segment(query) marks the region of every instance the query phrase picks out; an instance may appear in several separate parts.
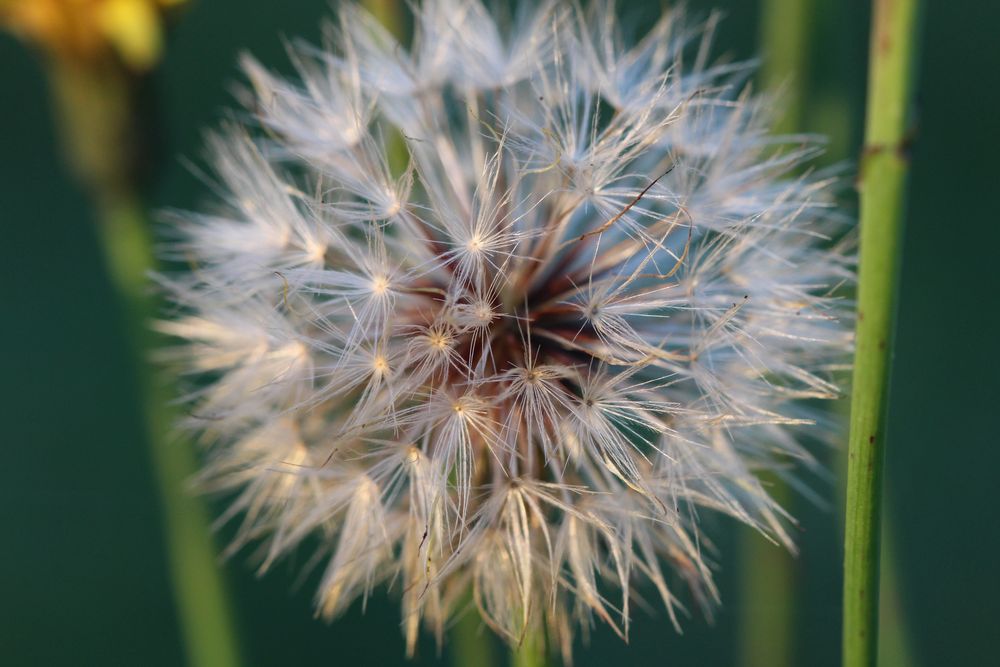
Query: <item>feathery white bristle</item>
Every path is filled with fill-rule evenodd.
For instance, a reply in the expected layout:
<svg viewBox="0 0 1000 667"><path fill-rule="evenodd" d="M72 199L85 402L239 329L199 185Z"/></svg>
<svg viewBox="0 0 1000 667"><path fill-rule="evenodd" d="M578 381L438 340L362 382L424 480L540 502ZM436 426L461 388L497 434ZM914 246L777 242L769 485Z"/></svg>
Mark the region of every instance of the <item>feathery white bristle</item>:
<svg viewBox="0 0 1000 667"><path fill-rule="evenodd" d="M831 435L813 399L837 396L834 375L851 349L850 306L838 293L854 277L848 226L832 205L833 179L797 169L818 151L809 141L769 136L770 100L746 92L747 64L712 65L708 55L715 19L698 26L671 12L629 47L608 1L583 9L552 1L496 21L478 1L426 0L417 10L413 47L402 47L361 8L345 6L325 49L295 45L296 81L286 80L245 58L255 128L228 127L209 142L221 199L212 213L178 213L167 257L190 263L192 271L161 279L179 314L159 326L181 342L163 354L193 378L186 425L202 433L212 449L200 479L205 489L233 495L229 518L243 522L234 548L260 540L262 570L315 535L327 564L317 596L320 615L332 618L384 581L401 594L409 652L423 623L440 639L470 587L484 621L513 644L542 624L566 653L575 629L599 618L627 637L633 587L646 580L675 619L686 597L707 609L717 598L696 518L705 509L730 515L790 546L786 516L756 479L762 469L785 474L789 460L815 465L801 440ZM391 146L406 150L408 166L392 171Z"/></svg>

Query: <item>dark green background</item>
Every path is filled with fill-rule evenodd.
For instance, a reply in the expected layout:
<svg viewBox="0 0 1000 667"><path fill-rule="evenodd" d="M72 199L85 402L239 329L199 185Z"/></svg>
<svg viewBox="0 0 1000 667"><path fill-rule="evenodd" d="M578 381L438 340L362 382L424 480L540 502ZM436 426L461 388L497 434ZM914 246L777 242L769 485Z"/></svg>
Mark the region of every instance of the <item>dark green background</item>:
<svg viewBox="0 0 1000 667"><path fill-rule="evenodd" d="M178 665L184 661L168 585L154 484L140 430L118 314L102 264L86 199L68 176L54 144L47 92L39 61L8 36L0 38L0 520L0 665ZM919 140L915 144L890 425L889 504L903 607L918 665L997 665L1000 594L997 490L1000 462L997 432L998 314L998 143L1000 2L966 0L928 3L919 87ZM318 38L318 19L329 15L326 0L200 0L171 34L168 58L152 83L161 105L163 168L150 188L153 206L198 206L206 191L177 158L200 156L201 132L223 118L236 77L235 56L245 48L276 67L284 64L280 35ZM246 655L252 665L405 664L396 603L379 594L363 616L358 607L330 627L311 618L312 583L293 589L296 571L289 565L258 581L239 558L227 564ZM737 661L738 565L731 525L710 525L724 549L720 582L725 603L713 626L692 617L678 636L664 617L637 613L629 649L603 628L595 633L590 648L577 650L577 664L728 665ZM867 2L822 0L812 45L814 73L805 129L840 128L843 154L856 155L866 47ZM836 665L839 652L839 521L835 512L800 505L802 554L795 564L799 587L796 665ZM755 2L727 0L720 47L742 58L755 52ZM433 642L426 639L414 664L435 663ZM835 498L834 487L819 486L824 495Z"/></svg>

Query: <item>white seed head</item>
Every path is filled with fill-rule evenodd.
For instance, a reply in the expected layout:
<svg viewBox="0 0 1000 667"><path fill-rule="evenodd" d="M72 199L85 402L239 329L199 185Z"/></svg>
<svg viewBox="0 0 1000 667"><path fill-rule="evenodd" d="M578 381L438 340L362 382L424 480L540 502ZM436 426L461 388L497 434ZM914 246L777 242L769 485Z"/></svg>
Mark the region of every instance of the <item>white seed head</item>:
<svg viewBox="0 0 1000 667"><path fill-rule="evenodd" d="M412 653L422 624L440 639L470 588L483 621L513 644L541 625L568 655L574 630L598 618L626 636L634 587L646 582L673 616L686 598L711 606L716 596L696 519L708 509L730 515L789 545L786 517L755 477L761 469L784 473L791 458L814 464L801 440L829 436L830 422L811 399L835 397L833 378L850 349L850 305L837 294L853 277L848 226L831 204L834 179L796 169L818 151L807 140L769 135L770 100L746 93L747 65L712 64L708 54L714 20L695 26L676 13L667 14L633 45L623 43L611 4L599 1L586 10L553 0L497 22L478 1L427 0L416 10L414 43L407 49L357 7L345 6L325 48L295 47L296 80L284 80L247 58L253 124L225 129L210 144L222 199L213 213L179 213L168 256L194 265L189 273L162 279L178 315L160 326L182 342L167 353L194 377L187 425L203 433L212 448L201 478L206 488L236 496L225 518L242 517L236 547L260 541L262 570L314 537L328 563L316 598L321 615L332 618L382 582L401 592L407 645Z"/></svg>

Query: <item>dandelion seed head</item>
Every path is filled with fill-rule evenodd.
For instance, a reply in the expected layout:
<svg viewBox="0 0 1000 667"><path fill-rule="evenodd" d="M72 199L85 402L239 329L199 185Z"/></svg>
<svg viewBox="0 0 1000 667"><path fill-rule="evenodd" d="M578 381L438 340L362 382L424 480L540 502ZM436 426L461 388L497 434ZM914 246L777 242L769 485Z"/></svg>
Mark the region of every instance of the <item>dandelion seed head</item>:
<svg viewBox="0 0 1000 667"><path fill-rule="evenodd" d="M424 626L439 640L470 594L483 622L514 645L538 627L568 655L576 631L599 619L627 638L635 590L646 586L673 618L688 600L708 610L718 600L698 519L709 510L733 517L790 546L787 516L756 477L763 470L788 475L790 462L816 466L803 442L829 438L835 429L815 399L837 397L836 377L851 346L850 308L840 291L854 279L849 224L833 205L836 177L798 168L818 152L810 143L768 133L772 102L747 92L748 65L711 62L712 18L699 22L672 11L632 42L625 40L611 4L530 3L499 20L477 2L426 0L416 9L414 43L402 46L361 9L345 6L322 48L297 43L292 50L297 76L286 80L245 58L250 87L243 98L254 121L224 128L209 144L219 202L207 213L173 213L176 233L165 254L194 268L161 279L177 314L159 326L179 342L163 354L192 379L186 423L209 444L201 485L234 498L223 519L241 522L232 552L256 543L261 570L313 543L325 565L316 596L320 616L333 618L383 584L400 596L408 651Z"/></svg>

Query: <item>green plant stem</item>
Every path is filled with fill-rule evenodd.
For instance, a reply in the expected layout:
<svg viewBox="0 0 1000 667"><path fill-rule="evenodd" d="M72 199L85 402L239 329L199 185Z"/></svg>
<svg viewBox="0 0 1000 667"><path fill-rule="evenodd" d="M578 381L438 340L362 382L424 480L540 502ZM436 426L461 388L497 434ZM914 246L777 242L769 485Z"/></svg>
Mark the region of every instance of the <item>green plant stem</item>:
<svg viewBox="0 0 1000 667"><path fill-rule="evenodd" d="M150 289L148 273L155 265L151 231L136 192L136 158L141 148L145 118L138 114L135 99L137 79L114 60L84 62L55 58L47 64L57 122L67 163L96 206L99 236L109 277L117 293L138 393L138 401L159 492L172 587L188 663L193 667L235 667L240 664L238 644L205 508L184 489L197 466L189 443L175 441L168 436L177 420L169 384L153 370L149 359L159 342L150 325L158 313L158 301Z"/></svg>
<svg viewBox="0 0 1000 667"><path fill-rule="evenodd" d="M793 555L762 538L756 531L746 529L741 532L740 648L738 661L745 667L790 667L793 659L795 579ZM800 131L805 106L810 20L813 16L813 0L762 0L760 32L761 51L766 55L760 75L762 86L769 92L780 91L782 113L775 127L778 133L792 133ZM795 498L784 482L772 475L766 478L772 497L783 506L789 506Z"/></svg>
<svg viewBox="0 0 1000 667"><path fill-rule="evenodd" d="M396 38L402 40L407 32L405 22L404 8L405 4L402 0L363 0L362 5Z"/></svg>
<svg viewBox="0 0 1000 667"><path fill-rule="evenodd" d="M477 609L473 607L461 616L450 632L449 637L451 647L453 664L457 667L471 666L476 667L492 667L494 663L491 631L484 627Z"/></svg>
<svg viewBox="0 0 1000 667"><path fill-rule="evenodd" d="M544 637L539 633L528 631L520 646L513 649L511 653L511 667L546 667L547 663Z"/></svg>
<svg viewBox="0 0 1000 667"><path fill-rule="evenodd" d="M843 664L847 667L874 667L877 657L879 593L879 545L882 498L882 470L887 402L906 177L907 110L911 94L916 42L918 0L875 0L873 8L864 153L862 157L860 185L861 227L856 345L850 425L845 522L845 543L843 617Z"/></svg>
<svg viewBox="0 0 1000 667"><path fill-rule="evenodd" d="M407 45L408 28L405 9L405 3L401 0L364 0L362 4L372 16L378 20L400 44ZM389 128L388 132L384 139L388 156L390 171L394 176L399 176L407 169L409 161L409 152L403 136L398 128Z"/></svg>
<svg viewBox="0 0 1000 667"><path fill-rule="evenodd" d="M811 21L814 17L813 0L761 0L760 39L764 60L761 72L761 81L765 91L783 91L781 98L782 113L774 129L779 132L800 132L806 104L806 83L808 75L810 31Z"/></svg>
<svg viewBox="0 0 1000 667"><path fill-rule="evenodd" d="M194 454L189 443L174 441L168 436L175 422L176 412L170 405L173 397L168 385L149 365L149 356L157 340L149 325L157 312L157 301L149 289L147 273L154 265L151 236L141 205L130 195L105 193L99 204L99 231L109 275L118 294L131 348L132 363L141 395L139 399L158 485L165 526L169 565L178 615L184 639L188 664L194 667L234 667L240 664L239 652L224 585L205 509L201 502L185 491L187 480L196 468Z"/></svg>
<svg viewBox="0 0 1000 667"><path fill-rule="evenodd" d="M742 544L739 634L739 663L745 667L790 667L793 659L795 584L793 556L783 547L770 543L754 530L747 528L741 530ZM787 505L791 495L785 484L773 488L771 494L781 505Z"/></svg>

